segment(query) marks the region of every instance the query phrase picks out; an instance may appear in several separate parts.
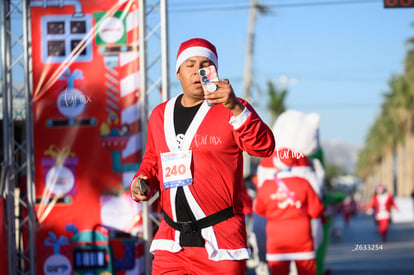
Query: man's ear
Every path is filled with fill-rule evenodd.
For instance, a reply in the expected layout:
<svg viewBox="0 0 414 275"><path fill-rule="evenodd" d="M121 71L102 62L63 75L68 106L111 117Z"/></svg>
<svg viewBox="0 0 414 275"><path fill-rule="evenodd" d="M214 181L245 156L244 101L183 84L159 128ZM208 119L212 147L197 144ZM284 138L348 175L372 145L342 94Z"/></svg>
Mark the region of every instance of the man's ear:
<svg viewBox="0 0 414 275"><path fill-rule="evenodd" d="M179 76L179 72L178 73L177 71L176 76L178 80L180 79Z"/></svg>

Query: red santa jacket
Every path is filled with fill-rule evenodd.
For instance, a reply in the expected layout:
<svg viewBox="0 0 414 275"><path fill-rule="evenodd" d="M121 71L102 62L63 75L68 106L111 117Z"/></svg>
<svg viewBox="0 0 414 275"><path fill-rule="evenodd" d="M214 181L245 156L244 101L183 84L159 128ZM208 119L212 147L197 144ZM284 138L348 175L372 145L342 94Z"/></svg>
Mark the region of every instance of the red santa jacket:
<svg viewBox="0 0 414 275"><path fill-rule="evenodd" d="M232 206L234 211L234 217L209 227L202 229L202 236L206 242L205 247L211 260L232 260L249 259L250 253L247 244L243 210L243 151L255 156L268 156L273 153L275 146L273 133L248 103L243 100L239 99L247 108L238 117L233 117L231 111L227 109L221 104L210 107L206 102L202 104L186 133L181 145L181 150L192 150L191 170L193 183L183 187L186 198L197 220ZM180 150L176 141L173 116L176 97L158 106L153 111L149 119L147 141L145 152L142 163L135 177L142 173L149 177L153 188L159 188L161 192L160 204L163 210L176 222L175 198L177 188L164 188L160 154ZM176 252L181 250L179 243L180 232L173 229L162 220L151 246L150 251L165 250ZM159 182L159 187L154 187L154 178Z"/></svg>
<svg viewBox="0 0 414 275"><path fill-rule="evenodd" d="M319 198L307 180L301 177L296 176L288 170L279 172L277 175L278 180L265 180L260 188L259 188L255 202L255 210L258 214L267 217L267 223L266 227L267 237L267 246L266 257L268 261L299 260L313 259L315 256L310 220L313 218L318 218L323 215L324 207Z"/></svg>
<svg viewBox="0 0 414 275"><path fill-rule="evenodd" d="M392 196L388 193L383 193L385 194L375 194L371 200L370 203L370 208L375 210L374 211L375 219L378 220L390 219L391 217L391 208L394 207L398 210L398 208Z"/></svg>

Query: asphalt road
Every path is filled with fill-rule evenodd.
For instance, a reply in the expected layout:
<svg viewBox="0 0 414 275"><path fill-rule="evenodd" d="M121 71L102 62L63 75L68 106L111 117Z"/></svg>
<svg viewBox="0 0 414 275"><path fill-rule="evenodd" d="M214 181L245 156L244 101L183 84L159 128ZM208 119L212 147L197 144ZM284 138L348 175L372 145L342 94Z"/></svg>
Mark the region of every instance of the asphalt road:
<svg viewBox="0 0 414 275"><path fill-rule="evenodd" d="M337 216L334 220L331 229L341 233L339 238L331 234L328 248L325 260L325 270L330 270L325 274L337 275L414 275L414 224L410 223L405 223L391 224L389 229L388 240L382 243L378 233L373 218L363 214L352 218L348 227L345 227L341 216ZM260 275L251 269L247 269L246 275Z"/></svg>
<svg viewBox="0 0 414 275"><path fill-rule="evenodd" d="M348 227L345 227L340 216L337 216L333 224L341 233L341 238L335 238L332 235L325 262L325 268L332 270L331 275L384 275L388 274L401 275L414 275L414 225L410 223L391 224L389 230L388 238L386 242L381 242L374 223L372 217L361 214L352 219Z"/></svg>

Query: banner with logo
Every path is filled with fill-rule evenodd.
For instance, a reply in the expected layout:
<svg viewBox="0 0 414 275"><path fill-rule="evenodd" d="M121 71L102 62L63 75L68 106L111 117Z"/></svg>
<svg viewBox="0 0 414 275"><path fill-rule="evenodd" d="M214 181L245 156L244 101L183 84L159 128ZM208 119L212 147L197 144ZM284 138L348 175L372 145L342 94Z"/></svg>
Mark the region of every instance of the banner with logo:
<svg viewBox="0 0 414 275"><path fill-rule="evenodd" d="M33 108L36 211L39 227L37 233L37 258L39 274L106 274L144 274L143 244L140 238L142 233L141 206L130 199L129 184L140 163L142 154L140 106L138 12L138 0L75 0L71 1L34 0L30 2L31 18L33 78Z"/></svg>
<svg viewBox="0 0 414 275"><path fill-rule="evenodd" d="M7 233L6 220L6 216L5 201L3 197L0 197L0 209L1 213L0 218L0 248L1 252L0 255L1 255L0 260L0 270L1 274L8 274L9 270L8 267L8 249L7 240L8 236Z"/></svg>

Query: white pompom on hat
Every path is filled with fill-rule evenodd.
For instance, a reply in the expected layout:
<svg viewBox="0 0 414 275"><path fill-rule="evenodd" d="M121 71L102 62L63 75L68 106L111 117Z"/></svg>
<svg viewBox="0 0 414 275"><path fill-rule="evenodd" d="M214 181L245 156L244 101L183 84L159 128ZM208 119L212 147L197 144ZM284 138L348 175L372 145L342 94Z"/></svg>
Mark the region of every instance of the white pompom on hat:
<svg viewBox="0 0 414 275"><path fill-rule="evenodd" d="M276 150L286 148L293 150L296 153L300 153L306 156L311 155L317 151L320 145L319 138L320 115L316 113L305 113L295 110L288 110L279 115L272 128L275 137L276 145Z"/></svg>
<svg viewBox="0 0 414 275"><path fill-rule="evenodd" d="M217 53L216 48L212 43L205 39L199 38L192 38L192 39L182 42L180 46L177 54L176 63L176 73L177 73L182 63L187 59L193 56L201 56L206 57L211 60L214 65L218 70L218 57Z"/></svg>

